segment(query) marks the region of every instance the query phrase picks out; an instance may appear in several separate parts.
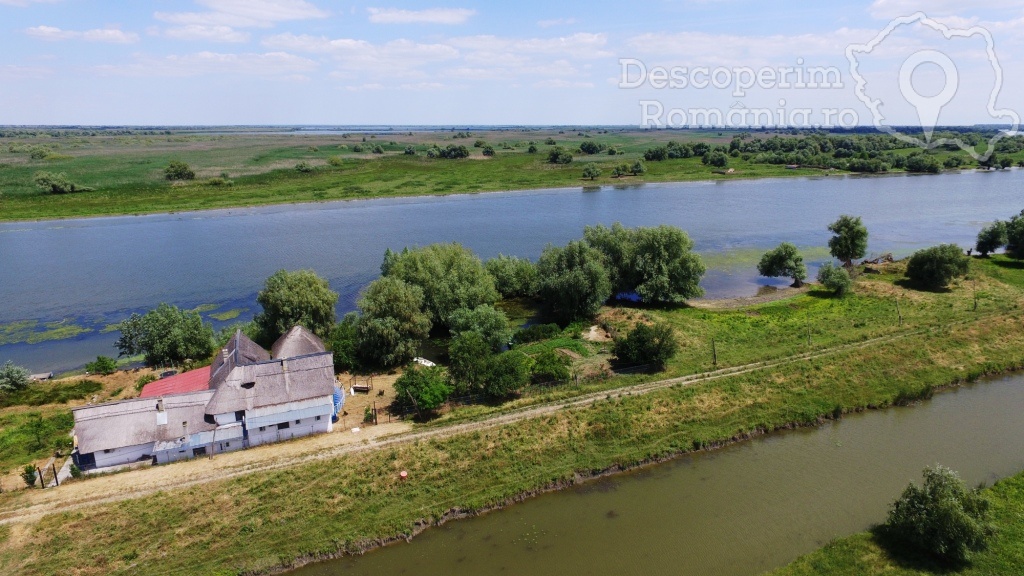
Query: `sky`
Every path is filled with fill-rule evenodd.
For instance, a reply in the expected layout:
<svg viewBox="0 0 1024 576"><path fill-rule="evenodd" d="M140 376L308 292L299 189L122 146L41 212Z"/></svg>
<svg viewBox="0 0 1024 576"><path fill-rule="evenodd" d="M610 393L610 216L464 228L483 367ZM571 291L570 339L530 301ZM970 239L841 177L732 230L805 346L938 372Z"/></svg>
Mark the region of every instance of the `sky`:
<svg viewBox="0 0 1024 576"><path fill-rule="evenodd" d="M76 0L0 0L0 125L623 125L668 126L708 124L750 125L1013 124L1024 103L1024 1L900 0L797 2L770 0L659 0L648 2L564 1L452 2L285 0L135 0L128 2ZM893 23L921 11L927 19Z"/></svg>

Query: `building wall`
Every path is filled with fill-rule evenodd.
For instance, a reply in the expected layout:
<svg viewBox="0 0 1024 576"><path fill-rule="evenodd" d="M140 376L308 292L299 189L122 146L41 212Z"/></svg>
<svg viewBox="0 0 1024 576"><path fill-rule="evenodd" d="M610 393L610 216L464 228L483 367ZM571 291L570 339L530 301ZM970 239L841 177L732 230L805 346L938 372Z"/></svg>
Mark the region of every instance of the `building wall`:
<svg viewBox="0 0 1024 576"><path fill-rule="evenodd" d="M152 443L138 445L111 449L106 451L101 450L94 453L96 468L100 468L133 463L144 460L153 455L154 444Z"/></svg>
<svg viewBox="0 0 1024 576"><path fill-rule="evenodd" d="M277 423L260 426L247 429L249 445L252 446L291 439L318 433L323 433L331 431L331 420L329 412L325 415L313 416L308 416L304 418L287 419L288 413L281 414ZM287 428L281 428L283 424L287 424Z"/></svg>

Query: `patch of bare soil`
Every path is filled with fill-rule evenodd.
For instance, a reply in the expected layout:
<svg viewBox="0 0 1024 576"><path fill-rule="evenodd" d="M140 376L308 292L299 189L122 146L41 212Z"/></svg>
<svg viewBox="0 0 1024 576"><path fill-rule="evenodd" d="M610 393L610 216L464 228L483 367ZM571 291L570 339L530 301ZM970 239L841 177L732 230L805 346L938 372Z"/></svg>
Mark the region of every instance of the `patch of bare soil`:
<svg viewBox="0 0 1024 576"><path fill-rule="evenodd" d="M583 331L582 334L583 339L592 342L609 342L613 340L610 334L599 325L592 325L588 329Z"/></svg>

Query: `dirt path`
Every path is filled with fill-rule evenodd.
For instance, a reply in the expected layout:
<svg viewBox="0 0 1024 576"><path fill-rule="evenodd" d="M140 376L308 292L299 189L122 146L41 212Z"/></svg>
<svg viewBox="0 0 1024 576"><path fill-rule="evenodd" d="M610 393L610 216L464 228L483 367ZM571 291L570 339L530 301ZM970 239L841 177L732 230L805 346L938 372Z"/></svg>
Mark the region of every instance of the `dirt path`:
<svg viewBox="0 0 1024 576"><path fill-rule="evenodd" d="M248 450L217 455L213 460L204 458L163 466L130 471L84 482L67 484L58 489L34 491L4 504L0 512L0 524L32 522L49 513L76 510L84 507L146 496L161 491L192 486L258 472L281 469L361 451L377 449L394 444L449 436L491 428L551 414L560 410L586 406L608 398L643 394L678 385L690 385L860 349L923 333L924 328L777 359L591 393L571 399L564 399L517 409L481 420L414 431L411 424L395 423L362 429L357 434L347 429L279 444L267 445Z"/></svg>

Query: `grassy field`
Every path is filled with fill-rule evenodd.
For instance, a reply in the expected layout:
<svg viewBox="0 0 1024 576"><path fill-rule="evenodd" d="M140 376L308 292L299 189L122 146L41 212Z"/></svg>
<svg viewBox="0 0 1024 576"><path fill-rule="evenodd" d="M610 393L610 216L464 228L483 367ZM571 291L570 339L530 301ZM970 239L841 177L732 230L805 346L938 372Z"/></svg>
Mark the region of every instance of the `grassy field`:
<svg viewBox="0 0 1024 576"><path fill-rule="evenodd" d="M103 136L37 137L0 140L0 221L166 212L286 203L400 196L454 194L536 188L624 185L649 182L821 175L823 170L808 168L789 170L780 165L758 164L740 157L730 159L731 174L720 174L697 158L647 162L646 174L612 178L613 167L640 158L645 150L672 140L727 144L737 132L590 130L585 132L558 130L483 131L461 139L448 132L359 135L276 135L203 133L136 136ZM588 140L617 149L619 156L577 154L570 165L553 165L546 162L549 140L572 151ZM37 171L65 172L71 181L95 190L63 195L41 194L32 182ZM471 158L463 160L429 159L423 154L431 144L461 144L471 149ZM190 163L198 177L188 184L167 182L162 171L172 159ZM582 178L582 166L591 162L602 168L603 175L594 180ZM496 148L494 157L487 157L474 144L479 139ZM33 160L28 151L34 147L48 149L50 155ZM299 173L295 168L300 161L310 164L313 172ZM537 143L538 153L527 153L529 142ZM379 144L385 153L372 154L370 148ZM411 157L403 152L410 145L417 153ZM939 160L953 153L940 152ZM907 155L911 149L895 151Z"/></svg>
<svg viewBox="0 0 1024 576"><path fill-rule="evenodd" d="M720 338L719 366L770 358L898 332L902 337L817 358L636 396L627 396L491 429L390 446L290 468L258 473L107 505L92 506L47 516L34 524L14 524L0 547L0 572L102 574L234 574L286 566L295 559L357 551L378 541L414 533L423 522L434 523L454 511L472 512L498 506L530 493L571 483L576 476L629 467L793 424L809 425L842 412L890 405L929 395L934 388L1024 366L1024 320L1019 312L1024 300L1024 271L1003 257L973 261L972 278L942 293L916 292L898 285L898 263L882 274L861 276L855 295L839 301L816 292L752 308L726 311L609 309L605 321L623 326L645 314L671 320L688 344L662 377L711 369L707 339ZM656 376L631 376L588 384L594 387L614 387ZM21 495L0 496L0 511L21 505ZM482 417L480 410L506 411L515 405L467 409L467 417ZM898 294L905 321L900 327L893 300ZM397 471L406 469L414 481L400 482ZM807 344L806 325L812 325L812 342ZM553 392L568 397L586 390ZM457 410L448 422L462 418ZM973 309L976 289L980 306Z"/></svg>
<svg viewBox="0 0 1024 576"><path fill-rule="evenodd" d="M1005 479L985 491L992 504L994 522L1000 532L987 551L976 554L969 565L953 570L937 565L927 558L888 549L882 545L872 532L866 532L832 542L822 549L802 557L790 565L771 573L771 576L807 576L818 575L841 576L857 576L883 574L891 576L930 576L936 574L955 574L963 576L1019 575L1024 569L1024 472L1011 478Z"/></svg>

